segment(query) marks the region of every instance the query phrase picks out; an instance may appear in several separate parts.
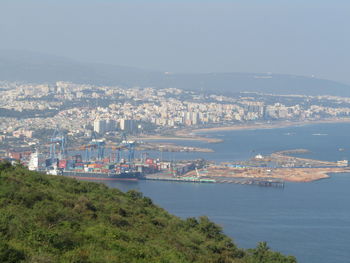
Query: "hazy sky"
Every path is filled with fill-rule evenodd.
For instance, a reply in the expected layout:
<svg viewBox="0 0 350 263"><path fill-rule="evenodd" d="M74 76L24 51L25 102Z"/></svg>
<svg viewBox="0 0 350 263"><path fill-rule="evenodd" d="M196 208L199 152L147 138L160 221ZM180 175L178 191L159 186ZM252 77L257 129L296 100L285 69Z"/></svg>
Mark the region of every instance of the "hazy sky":
<svg viewBox="0 0 350 263"><path fill-rule="evenodd" d="M179 72L267 72L296 74L326 78L350 83L350 1L332 0L292 0L288 1L278 0L196 1L138 1L68 0L46 1L28 0L0 0L0 49L13 49L35 51L64 56L79 60L120 65L127 65L150 69Z"/></svg>

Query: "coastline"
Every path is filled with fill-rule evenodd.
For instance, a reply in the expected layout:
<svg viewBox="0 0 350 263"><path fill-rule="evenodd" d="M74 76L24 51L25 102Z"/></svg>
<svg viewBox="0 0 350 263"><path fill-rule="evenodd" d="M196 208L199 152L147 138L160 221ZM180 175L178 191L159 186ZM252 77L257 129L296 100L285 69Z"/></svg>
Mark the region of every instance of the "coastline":
<svg viewBox="0 0 350 263"><path fill-rule="evenodd" d="M197 136L196 135L194 136L188 133L183 133L179 131L179 133L177 132L176 131L175 136L167 136L159 134L160 135L144 136L137 138L138 140L151 141L157 141L155 140L162 141L201 141L209 143L219 143L224 141L221 139L205 137Z"/></svg>
<svg viewBox="0 0 350 263"><path fill-rule="evenodd" d="M162 135L161 133L156 135L145 135L136 139L140 140L151 141L157 140L162 141L200 141L210 143L220 143L225 141L222 139L203 136L202 137L202 133L206 133L208 135L213 132L227 131L244 130L270 129L292 127L308 125L319 124L344 123L350 123L350 118L339 118L335 119L334 118L330 119L317 120L297 121L284 121L269 123L264 122L260 122L244 124L234 124L226 126L222 126L206 128L185 128L175 131L173 135Z"/></svg>
<svg viewBox="0 0 350 263"><path fill-rule="evenodd" d="M271 178L280 179L291 182L310 182L319 180L329 178L331 173L350 173L350 167L339 167L336 162L324 161L292 156L288 154L299 153L308 153L307 149L295 149L276 152L272 153L269 157L287 163L305 163L300 167L292 167L276 168L272 169L260 167L256 168L244 167L246 168L232 168L221 166L213 167L199 172L207 176L214 178L220 177L243 178L250 179ZM210 143L216 143L225 141L221 139L210 138L210 132L238 130L273 129L278 128L302 126L320 124L345 123L350 123L350 118L332 118L332 119L297 121L294 122L288 121L269 123L254 123L235 125L208 128L196 129L190 129L188 128L176 131L173 135L164 136L160 135L149 136L143 139L150 140L169 140L204 141ZM198 176L197 172L193 171L188 174L190 176ZM311 164L311 167L306 167ZM207 133L202 135L201 133Z"/></svg>
<svg viewBox="0 0 350 263"><path fill-rule="evenodd" d="M329 178L331 173L350 173L350 168L347 166L341 165L337 162L326 161L313 159L289 156L288 154L295 153L305 153L309 151L305 149L296 149L292 150L288 150L276 152L273 153L260 159L255 159L259 163L249 165L241 164L232 164L228 163L214 164L209 165L196 171L189 171L188 176L197 176L201 174L203 176L212 179L218 179L233 178L247 180L256 180L273 179L282 180L288 182L310 182L319 180ZM271 162L280 163L279 167L268 167L263 164ZM289 164L293 164L293 166L289 166Z"/></svg>
<svg viewBox="0 0 350 263"><path fill-rule="evenodd" d="M267 129L291 127L308 125L317 124L340 123L350 123L350 118L338 118L336 119L313 120L301 121L285 121L270 123L260 122L262 123L242 124L232 125L226 126L206 128L201 128L189 130L186 131L189 133L194 133L194 134L198 133L215 132L220 131L243 130ZM183 132L185 131L180 132L183 133Z"/></svg>
<svg viewBox="0 0 350 263"><path fill-rule="evenodd" d="M350 169L347 167L332 167L316 168L318 167L310 168L278 168L268 169L260 167L256 168L231 168L219 166L214 166L206 169L206 171L203 176L204 178L217 179L222 179L229 178L263 180L267 178L270 179L278 179L287 182L304 183L318 181L318 180L330 178L329 174L338 173L349 173ZM196 176L196 171L191 171L186 174L186 176ZM199 173L203 173L203 169L199 169Z"/></svg>
<svg viewBox="0 0 350 263"><path fill-rule="evenodd" d="M136 150L146 151L153 150L165 152L207 152L205 153L213 152L213 150L208 148L190 146L186 146L178 145L174 143L170 142L161 143L150 140L149 142L144 142L143 144L136 147Z"/></svg>

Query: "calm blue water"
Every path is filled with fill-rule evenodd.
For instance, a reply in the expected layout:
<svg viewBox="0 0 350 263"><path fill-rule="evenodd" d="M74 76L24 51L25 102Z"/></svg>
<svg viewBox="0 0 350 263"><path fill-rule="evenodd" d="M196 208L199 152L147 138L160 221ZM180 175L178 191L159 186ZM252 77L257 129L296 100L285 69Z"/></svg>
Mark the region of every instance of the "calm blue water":
<svg viewBox="0 0 350 263"><path fill-rule="evenodd" d="M205 134L206 136L224 139L225 143L214 143L182 141L172 141L182 145L202 147L214 149L215 153L170 153L162 152L163 159L193 159L201 157L210 160L219 162L223 161L242 160L253 157L257 154L268 154L277 151L291 149L306 148L312 152L309 154L302 154L306 158L316 158L322 160L330 160L332 161L350 158L350 123L343 124L331 124L309 125L285 128L256 130L211 132ZM155 153L153 157L159 157L161 153ZM344 151L338 149L343 147Z"/></svg>
<svg viewBox="0 0 350 263"><path fill-rule="evenodd" d="M254 247L258 241L267 241L272 248L287 254L295 255L300 263L350 263L350 174L337 174L328 179L310 183L288 183L284 189L269 188L254 186L227 184L199 184L143 181L132 183L108 183L112 187L116 187L123 190L138 189L151 198L160 206L178 216L183 217L207 215L210 219L223 226L225 233L231 236L238 245L245 248ZM214 148L216 152L211 154L194 153L186 154L176 154L176 158L184 157L191 158L203 157L216 161L239 160L251 157L259 153L266 154L280 150L303 148L313 151L302 156L313 158L331 160L350 159L350 124L323 124L279 129L240 131L229 131L209 134L210 136L223 137L226 143L212 144L197 142L192 145ZM322 136L313 134L328 134ZM344 152L338 149L345 148Z"/></svg>

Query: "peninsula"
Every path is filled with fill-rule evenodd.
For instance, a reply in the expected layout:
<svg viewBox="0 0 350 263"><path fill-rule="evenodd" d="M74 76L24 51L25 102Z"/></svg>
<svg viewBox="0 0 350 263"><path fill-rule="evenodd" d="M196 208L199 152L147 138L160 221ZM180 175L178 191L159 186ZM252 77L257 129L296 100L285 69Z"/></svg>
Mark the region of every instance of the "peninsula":
<svg viewBox="0 0 350 263"><path fill-rule="evenodd" d="M347 161L332 162L298 157L290 156L287 154L304 153L308 151L304 149L296 149L294 150L283 151L272 153L271 155L265 156L258 155L250 160L238 162L215 164L209 164L203 168L191 171L185 175L186 177L195 176L211 179L215 179L216 182L228 182L227 179L232 179L231 183L248 183L254 180L268 180L275 179L292 182L309 182L329 178L329 174L334 173L346 173L350 172L350 169L347 165Z"/></svg>

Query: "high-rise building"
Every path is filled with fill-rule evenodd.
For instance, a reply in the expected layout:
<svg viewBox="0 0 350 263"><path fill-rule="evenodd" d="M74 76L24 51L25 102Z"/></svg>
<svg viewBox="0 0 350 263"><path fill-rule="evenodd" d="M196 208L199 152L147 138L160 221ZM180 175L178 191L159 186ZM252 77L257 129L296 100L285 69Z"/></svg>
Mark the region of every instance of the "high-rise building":
<svg viewBox="0 0 350 263"><path fill-rule="evenodd" d="M137 128L137 124L135 120L131 120L121 119L119 121L120 129L123 131L129 132L131 133L136 132Z"/></svg>
<svg viewBox="0 0 350 263"><path fill-rule="evenodd" d="M192 124L195 125L199 124L198 123L198 112L192 112L191 115Z"/></svg>
<svg viewBox="0 0 350 263"><path fill-rule="evenodd" d="M109 119L108 121L107 119L106 126L106 131L115 131L116 129L116 121L114 120Z"/></svg>
<svg viewBox="0 0 350 263"><path fill-rule="evenodd" d="M106 132L106 122L107 121L103 120L96 119L94 122L94 130L96 133L103 134Z"/></svg>

